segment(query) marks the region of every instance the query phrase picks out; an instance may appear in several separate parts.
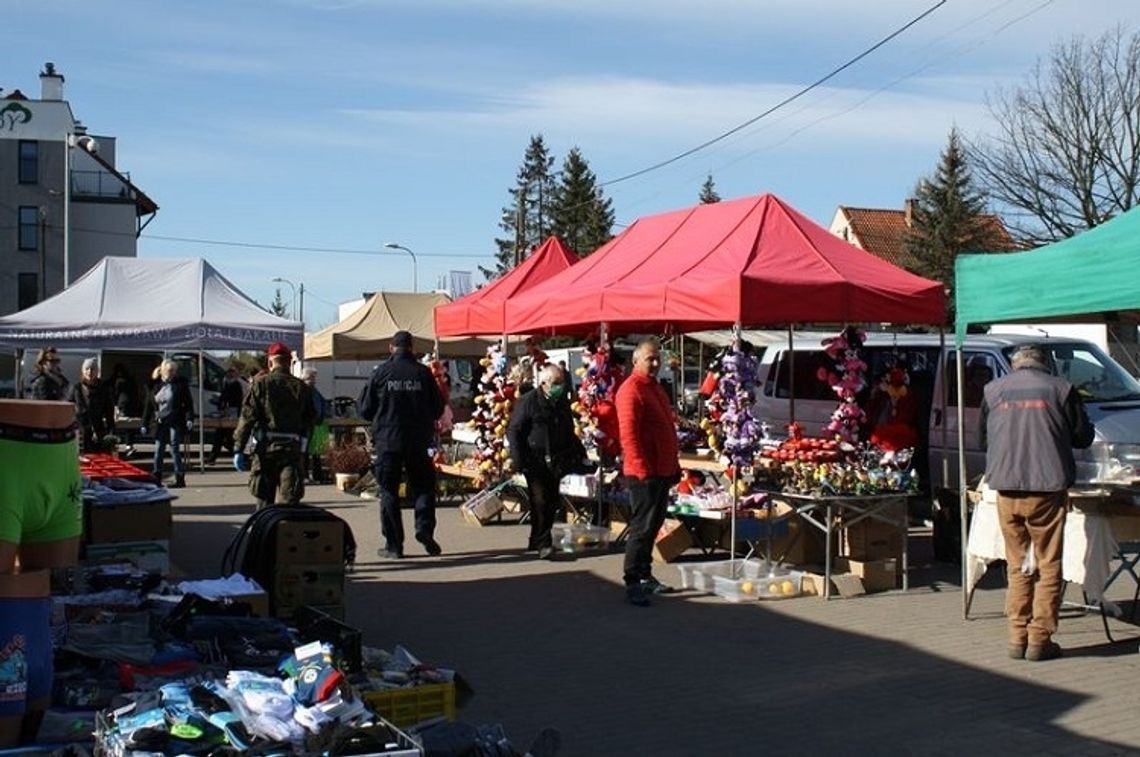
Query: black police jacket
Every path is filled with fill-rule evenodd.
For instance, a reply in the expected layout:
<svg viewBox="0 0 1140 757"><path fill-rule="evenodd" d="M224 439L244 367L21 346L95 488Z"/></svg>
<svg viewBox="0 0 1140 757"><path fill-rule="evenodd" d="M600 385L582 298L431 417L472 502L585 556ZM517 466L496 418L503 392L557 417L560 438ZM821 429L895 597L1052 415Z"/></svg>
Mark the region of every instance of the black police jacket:
<svg viewBox="0 0 1140 757"><path fill-rule="evenodd" d="M441 393L429 369L415 360L411 353L402 351L393 354L391 358L375 368L369 382L362 391L358 404L362 417L372 421L373 446L376 452L421 451L431 446L435 433L435 422L443 413L444 405Z"/></svg>

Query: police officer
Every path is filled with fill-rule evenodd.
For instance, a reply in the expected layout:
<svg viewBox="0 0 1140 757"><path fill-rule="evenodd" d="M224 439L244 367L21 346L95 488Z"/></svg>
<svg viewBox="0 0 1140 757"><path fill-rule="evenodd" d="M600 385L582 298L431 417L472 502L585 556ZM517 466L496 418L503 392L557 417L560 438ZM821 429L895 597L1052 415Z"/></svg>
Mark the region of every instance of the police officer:
<svg viewBox="0 0 1140 757"><path fill-rule="evenodd" d="M250 490L256 499L258 510L278 501L282 504L297 504L304 495L305 457L307 442L315 421L315 408L310 387L288 372L292 357L288 346L276 341L267 350L269 371L254 381L243 402L239 419L234 435L236 453L234 461L237 470L250 470ZM245 450L252 436L254 443L252 466L248 461Z"/></svg>
<svg viewBox="0 0 1140 757"><path fill-rule="evenodd" d="M412 352L413 340L409 331L397 331L390 342L390 359L377 366L358 400L362 417L372 421L372 433L375 456L375 475L380 488L381 511L381 529L386 546L378 551L380 557L399 558L403 556L404 532L399 493L401 477L406 470L409 492L414 502L415 520L415 537L430 555L439 555L442 550L434 538L435 524L435 469L427 451L435 436L435 422L442 414L444 407L443 398L428 367L417 362Z"/></svg>

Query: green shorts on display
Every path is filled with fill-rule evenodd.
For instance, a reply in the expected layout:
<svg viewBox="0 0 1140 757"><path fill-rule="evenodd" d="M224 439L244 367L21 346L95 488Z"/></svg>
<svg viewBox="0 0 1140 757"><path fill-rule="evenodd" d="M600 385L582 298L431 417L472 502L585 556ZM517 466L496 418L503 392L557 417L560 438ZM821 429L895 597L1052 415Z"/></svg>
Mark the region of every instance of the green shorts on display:
<svg viewBox="0 0 1140 757"><path fill-rule="evenodd" d="M78 463L78 450L75 427L62 430L47 430L0 424L0 541L21 544L59 541L80 536L82 529L82 484Z"/></svg>

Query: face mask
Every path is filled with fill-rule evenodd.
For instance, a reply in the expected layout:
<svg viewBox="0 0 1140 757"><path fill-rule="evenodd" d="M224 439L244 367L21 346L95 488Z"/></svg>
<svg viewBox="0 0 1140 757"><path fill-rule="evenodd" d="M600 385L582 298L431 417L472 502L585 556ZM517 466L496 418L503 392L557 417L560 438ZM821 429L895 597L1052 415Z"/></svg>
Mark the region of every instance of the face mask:
<svg viewBox="0 0 1140 757"><path fill-rule="evenodd" d="M547 395L553 400L557 400L563 397L565 393L565 386L561 384L554 384L547 387Z"/></svg>

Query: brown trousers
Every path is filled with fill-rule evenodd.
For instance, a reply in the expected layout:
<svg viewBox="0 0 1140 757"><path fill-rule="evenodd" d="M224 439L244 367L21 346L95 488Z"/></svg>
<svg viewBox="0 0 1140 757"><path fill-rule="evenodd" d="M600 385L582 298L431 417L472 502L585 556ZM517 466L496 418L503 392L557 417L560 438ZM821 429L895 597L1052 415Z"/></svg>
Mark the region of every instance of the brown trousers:
<svg viewBox="0 0 1140 757"><path fill-rule="evenodd" d="M997 504L1001 531L1005 542L1008 582L1006 605L1010 643L1016 645L1041 645L1047 643L1056 631L1062 594L1062 554L1064 527L1068 497L1067 492L999 492ZM1036 560L1036 570L1031 576L1022 573L1022 565L1031 546Z"/></svg>

